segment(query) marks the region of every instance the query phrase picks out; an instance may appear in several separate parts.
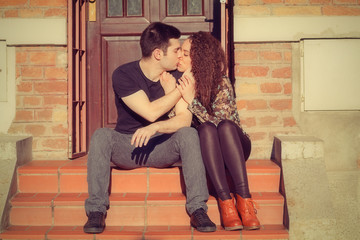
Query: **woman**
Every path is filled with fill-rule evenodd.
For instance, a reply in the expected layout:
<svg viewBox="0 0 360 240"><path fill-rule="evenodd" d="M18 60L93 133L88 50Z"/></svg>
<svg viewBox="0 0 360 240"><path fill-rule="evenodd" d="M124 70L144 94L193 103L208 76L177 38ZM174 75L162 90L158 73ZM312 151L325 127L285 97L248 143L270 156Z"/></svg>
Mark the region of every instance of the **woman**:
<svg viewBox="0 0 360 240"><path fill-rule="evenodd" d="M251 142L248 136L241 128L232 86L228 78L225 77L226 71L226 64L225 55L219 41L208 33L204 32L199 32L190 36L182 45L182 53L178 65L179 72L185 72L179 80L177 87L181 93L183 98L188 104L188 108L193 114L200 124L197 128L199 134L202 153L204 163L217 193L222 225L224 226L225 230L252 229L260 229L260 223L256 216L256 210L249 189L245 162L248 158L251 150ZM229 171L235 186L236 206L230 192L226 177L225 166ZM240 213L241 219L240 221L238 212Z"/></svg>

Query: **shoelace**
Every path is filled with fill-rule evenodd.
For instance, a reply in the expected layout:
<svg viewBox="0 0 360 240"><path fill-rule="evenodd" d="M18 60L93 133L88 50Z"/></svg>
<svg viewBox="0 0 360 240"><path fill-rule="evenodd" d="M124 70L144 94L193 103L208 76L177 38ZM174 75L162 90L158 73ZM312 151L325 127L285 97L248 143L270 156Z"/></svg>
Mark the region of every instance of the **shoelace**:
<svg viewBox="0 0 360 240"><path fill-rule="evenodd" d="M247 208L248 212L252 215L256 215L257 213L257 209L255 208L259 208L257 204L252 199L248 199L250 200L247 200L246 205L247 203Z"/></svg>
<svg viewBox="0 0 360 240"><path fill-rule="evenodd" d="M197 219L200 224L202 224L208 222L209 222L209 220L207 216L206 215L199 211L198 211L193 214L195 214L195 218Z"/></svg>
<svg viewBox="0 0 360 240"><path fill-rule="evenodd" d="M102 218L102 213L100 212L91 212L89 218L89 223L93 224L97 224L100 218Z"/></svg>

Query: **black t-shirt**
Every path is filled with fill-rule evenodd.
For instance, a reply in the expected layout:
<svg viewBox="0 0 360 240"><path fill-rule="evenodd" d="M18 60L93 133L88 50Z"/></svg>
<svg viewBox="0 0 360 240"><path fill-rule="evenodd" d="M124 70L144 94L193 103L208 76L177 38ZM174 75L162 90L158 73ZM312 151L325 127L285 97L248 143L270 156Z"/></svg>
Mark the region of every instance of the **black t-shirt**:
<svg viewBox="0 0 360 240"><path fill-rule="evenodd" d="M125 133L130 134L135 132L139 128L146 126L150 124L150 122L138 115L125 105L121 98L128 96L140 90L143 90L149 98L150 102L155 100L165 95L162 87L160 81L154 82L148 79L143 73L140 68L139 61L135 61L123 65L117 68L113 73L112 79L113 83L113 88L115 95L115 102L117 109L118 117L116 126L115 130L121 133ZM159 119L165 119L167 118L166 114Z"/></svg>

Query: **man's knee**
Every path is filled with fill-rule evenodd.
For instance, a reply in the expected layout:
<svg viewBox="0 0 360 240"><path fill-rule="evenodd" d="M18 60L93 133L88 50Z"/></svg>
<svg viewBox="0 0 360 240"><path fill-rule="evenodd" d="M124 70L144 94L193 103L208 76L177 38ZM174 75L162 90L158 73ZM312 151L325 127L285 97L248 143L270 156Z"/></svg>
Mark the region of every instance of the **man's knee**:
<svg viewBox="0 0 360 240"><path fill-rule="evenodd" d="M198 142L198 134L196 129L192 127L182 127L184 128L180 128L176 133L177 136L180 141L184 141L185 143L189 143L194 141L195 143Z"/></svg>
<svg viewBox="0 0 360 240"><path fill-rule="evenodd" d="M106 140L110 138L111 136L111 131L113 130L106 128L100 128L96 130L95 131L91 138L91 142L93 143L100 144L104 142L108 142Z"/></svg>

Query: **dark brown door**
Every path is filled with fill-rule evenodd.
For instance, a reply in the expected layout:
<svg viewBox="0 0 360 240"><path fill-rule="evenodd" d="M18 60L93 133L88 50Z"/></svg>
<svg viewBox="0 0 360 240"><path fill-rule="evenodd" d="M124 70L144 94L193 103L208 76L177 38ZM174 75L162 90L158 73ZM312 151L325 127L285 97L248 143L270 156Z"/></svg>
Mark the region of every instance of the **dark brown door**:
<svg viewBox="0 0 360 240"><path fill-rule="evenodd" d="M87 85L88 105L88 135L89 140L95 129L102 127L114 128L117 118L117 112L115 106L111 79L112 73L116 67L124 63L140 59L141 53L139 42L141 32L152 22L159 21L173 25L180 29L184 36L196 31L212 31L212 22L207 20L212 19L213 7L213 0L96 0L96 21L88 21L88 81Z"/></svg>

